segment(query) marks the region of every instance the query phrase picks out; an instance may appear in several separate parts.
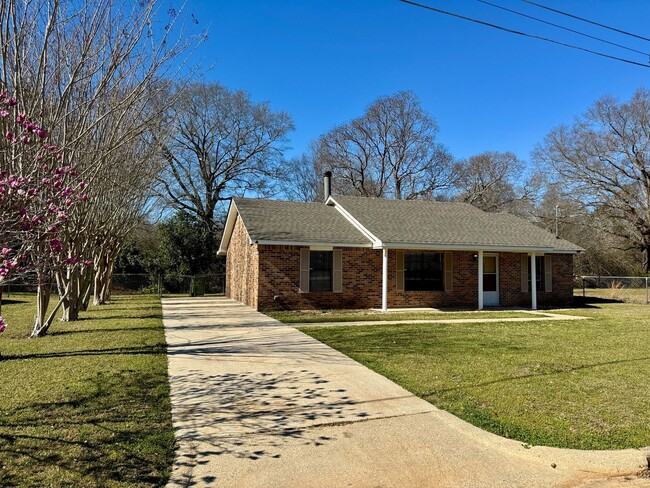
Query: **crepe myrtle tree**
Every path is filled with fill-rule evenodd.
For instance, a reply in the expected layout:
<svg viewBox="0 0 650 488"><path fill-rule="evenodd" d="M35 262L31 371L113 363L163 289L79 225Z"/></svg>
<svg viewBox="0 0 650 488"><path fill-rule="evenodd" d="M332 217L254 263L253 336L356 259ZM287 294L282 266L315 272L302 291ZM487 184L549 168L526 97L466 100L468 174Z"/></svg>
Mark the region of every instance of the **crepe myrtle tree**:
<svg viewBox="0 0 650 488"><path fill-rule="evenodd" d="M3 136L0 140L0 286L17 278L30 274L35 276L37 288L37 307L32 337L42 336L47 333L60 303L51 314L47 316L53 273L58 269L89 265L81 256L70 256L62 236L66 230L70 211L77 205L86 202L85 183L80 180L74 167L65 163L64 150L49 142L49 132L19 110L18 101L3 91L0 95L0 130ZM0 317L0 329L4 330L6 326L4 319Z"/></svg>
<svg viewBox="0 0 650 488"><path fill-rule="evenodd" d="M144 0L133 2L106 0L6 0L0 7L0 85L21 101L25 113L52 128L53 137L65 150L65 158L73 162L80 177L88 184L89 203L69 208L66 225L59 238L68 260L81 255L93 261L93 266L57 267L55 275L64 320L75 320L88 299L95 275L100 273L104 290L110 287L111 256L124 240L125 233L142 215L141 197L157 171L147 171L134 178L132 168L144 168L155 138L148 134L160 130L162 119L177 98L170 90L171 85L193 76L194 69L185 64L189 53L205 36L196 32L198 20L192 16L192 22L184 22L186 1L176 9L174 1ZM128 211L121 212L120 205L128 205Z"/></svg>

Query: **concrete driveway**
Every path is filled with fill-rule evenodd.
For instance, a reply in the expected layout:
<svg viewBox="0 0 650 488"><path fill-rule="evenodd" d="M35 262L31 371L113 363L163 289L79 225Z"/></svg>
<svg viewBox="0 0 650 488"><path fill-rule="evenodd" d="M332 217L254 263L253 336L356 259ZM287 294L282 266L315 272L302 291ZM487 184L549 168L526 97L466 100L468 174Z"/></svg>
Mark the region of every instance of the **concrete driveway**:
<svg viewBox="0 0 650 488"><path fill-rule="evenodd" d="M392 382L308 336L227 298L208 297L163 299L163 314L168 348L173 421L178 444L177 457L169 486L278 487L469 487L650 487L650 480L634 476L647 465L648 450L603 451L578 451L539 447L527 448L520 443L489 434L419 399Z"/></svg>

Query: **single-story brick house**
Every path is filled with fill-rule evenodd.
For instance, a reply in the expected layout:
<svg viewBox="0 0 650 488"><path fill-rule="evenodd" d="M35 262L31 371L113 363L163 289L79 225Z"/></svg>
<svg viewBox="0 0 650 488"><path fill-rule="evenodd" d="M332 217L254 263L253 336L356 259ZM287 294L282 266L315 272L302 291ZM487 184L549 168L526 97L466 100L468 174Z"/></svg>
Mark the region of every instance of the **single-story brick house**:
<svg viewBox="0 0 650 488"><path fill-rule="evenodd" d="M325 203L311 203L239 198L232 198L218 254L226 256L226 295L259 310L287 309L365 308L438 307L466 307L482 309L486 306L522 306L536 309L538 305L555 306L571 304L573 294L573 257L581 248L515 216L503 213L487 213L466 203L393 200L329 195Z"/></svg>

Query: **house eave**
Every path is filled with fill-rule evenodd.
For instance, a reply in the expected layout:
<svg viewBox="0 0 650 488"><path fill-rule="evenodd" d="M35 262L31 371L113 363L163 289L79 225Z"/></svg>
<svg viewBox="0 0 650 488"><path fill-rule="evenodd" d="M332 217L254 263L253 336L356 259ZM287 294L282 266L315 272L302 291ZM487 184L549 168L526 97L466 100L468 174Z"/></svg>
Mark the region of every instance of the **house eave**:
<svg viewBox="0 0 650 488"><path fill-rule="evenodd" d="M217 252L217 256L224 256L227 254L227 250L237 218L238 212L235 202L232 199L229 207L227 217L219 247Z"/></svg>
<svg viewBox="0 0 650 488"><path fill-rule="evenodd" d="M316 241L291 241L269 240L260 239L252 241L253 244L264 245L283 245L287 246L316 247L336 247L359 248L371 248L373 243L348 243Z"/></svg>
<svg viewBox="0 0 650 488"><path fill-rule="evenodd" d="M563 250L550 247L522 246L471 245L465 244L434 244L412 243L395 243L386 242L373 245L373 249L380 249L384 248L393 249L409 249L432 250L448 250L471 251L502 252L536 253L555 254L577 254L581 251L576 249L570 250Z"/></svg>

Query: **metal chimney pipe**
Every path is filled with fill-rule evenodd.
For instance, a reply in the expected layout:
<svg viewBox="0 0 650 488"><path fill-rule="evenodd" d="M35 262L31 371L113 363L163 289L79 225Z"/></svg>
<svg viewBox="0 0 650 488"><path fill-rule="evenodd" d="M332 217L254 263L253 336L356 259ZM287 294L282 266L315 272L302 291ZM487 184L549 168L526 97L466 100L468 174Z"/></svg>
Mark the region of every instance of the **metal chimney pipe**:
<svg viewBox="0 0 650 488"><path fill-rule="evenodd" d="M332 172L330 171L326 171L323 176L324 192L324 200L327 201L331 194L331 184Z"/></svg>

